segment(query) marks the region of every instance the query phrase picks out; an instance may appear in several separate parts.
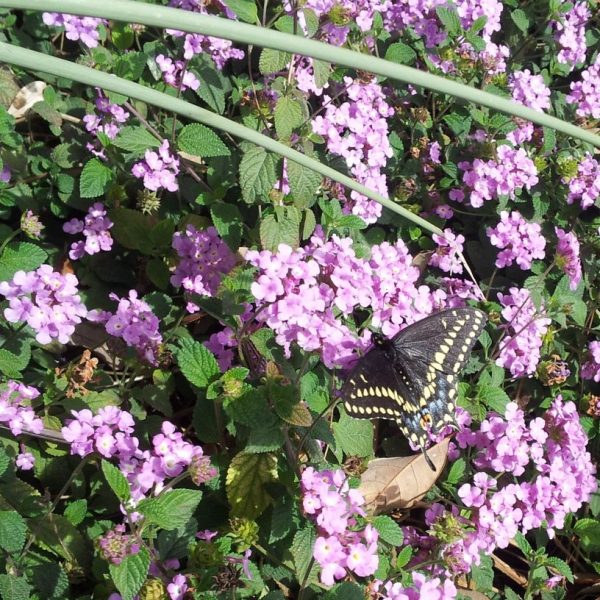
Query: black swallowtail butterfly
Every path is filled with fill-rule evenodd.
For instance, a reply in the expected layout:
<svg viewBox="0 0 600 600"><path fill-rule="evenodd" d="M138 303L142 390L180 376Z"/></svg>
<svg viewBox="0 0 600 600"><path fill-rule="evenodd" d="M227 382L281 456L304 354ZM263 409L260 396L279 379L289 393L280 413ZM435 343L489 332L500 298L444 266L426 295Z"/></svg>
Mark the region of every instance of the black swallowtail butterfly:
<svg viewBox="0 0 600 600"><path fill-rule="evenodd" d="M414 445L420 447L430 467L436 469L424 450L429 440L428 432L437 432L445 425L454 423L454 405L459 374L466 362L474 345L486 323L486 315L480 310L469 308L457 308L440 312L425 318L407 327L391 339L374 334L375 346L361 358L349 375L342 389L342 399L347 412L353 417L366 419L379 418L395 420L403 433Z"/></svg>

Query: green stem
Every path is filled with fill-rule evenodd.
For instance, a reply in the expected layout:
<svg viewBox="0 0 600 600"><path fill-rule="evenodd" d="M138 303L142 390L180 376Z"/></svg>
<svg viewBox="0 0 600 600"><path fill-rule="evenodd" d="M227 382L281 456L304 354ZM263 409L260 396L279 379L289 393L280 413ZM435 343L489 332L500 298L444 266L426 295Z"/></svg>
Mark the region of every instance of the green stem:
<svg viewBox="0 0 600 600"><path fill-rule="evenodd" d="M0 246L0 255L2 254L7 245L21 233L21 229L19 228L11 233L4 241Z"/></svg>

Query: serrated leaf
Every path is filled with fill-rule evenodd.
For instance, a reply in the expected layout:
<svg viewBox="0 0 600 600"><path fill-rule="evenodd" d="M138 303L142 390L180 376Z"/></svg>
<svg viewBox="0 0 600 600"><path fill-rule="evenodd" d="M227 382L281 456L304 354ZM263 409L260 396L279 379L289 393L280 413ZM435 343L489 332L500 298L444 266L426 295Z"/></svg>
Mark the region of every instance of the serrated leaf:
<svg viewBox="0 0 600 600"><path fill-rule="evenodd" d="M283 446L285 440L279 423L278 425L267 427L259 427L251 430L246 447L244 448L244 452L253 454L258 453L273 452L279 449Z"/></svg>
<svg viewBox="0 0 600 600"><path fill-rule="evenodd" d="M313 73L315 83L318 88L323 88L327 83L329 79L331 72L331 67L330 63L320 60L312 59Z"/></svg>
<svg viewBox="0 0 600 600"><path fill-rule="evenodd" d="M321 184L323 179L322 175L293 161L287 161L287 177L294 203L299 208L304 208L311 205L317 190Z"/></svg>
<svg viewBox="0 0 600 600"><path fill-rule="evenodd" d="M31 348L30 341L26 341L22 345L20 353L18 355L4 348L0 348L0 371L9 378L16 379L21 379L23 370L27 367L31 358Z"/></svg>
<svg viewBox="0 0 600 600"><path fill-rule="evenodd" d="M518 531L514 537L514 540L516 544L521 551L526 557L530 556L533 552L533 548L529 542L523 534Z"/></svg>
<svg viewBox="0 0 600 600"><path fill-rule="evenodd" d="M482 402L489 408L501 415L505 414L506 406L510 401L510 397L503 389L486 385L481 385L478 389L477 396L481 402Z"/></svg>
<svg viewBox="0 0 600 600"><path fill-rule="evenodd" d="M150 239L149 233L155 225L155 219L136 210L125 208L116 208L109 211L109 217L113 221L114 225L111 231L112 236L124 247L130 249L138 250L146 254L151 254L153 245Z"/></svg>
<svg viewBox="0 0 600 600"><path fill-rule="evenodd" d="M213 354L200 342L189 339L182 339L181 346L176 355L179 366L183 374L189 382L198 387L203 388L207 386L212 380L220 374L220 370L217 362Z"/></svg>
<svg viewBox="0 0 600 600"><path fill-rule="evenodd" d="M114 493L121 502L125 502L131 498L129 484L124 474L115 466L111 463L103 459L101 462L102 471L107 482Z"/></svg>
<svg viewBox="0 0 600 600"><path fill-rule="evenodd" d="M47 253L36 245L28 242L17 242L6 245L0 257L0 281L9 281L14 275L19 270L27 272L33 271L43 264L47 257Z"/></svg>
<svg viewBox="0 0 600 600"><path fill-rule="evenodd" d="M343 582L336 585L332 588L323 596L324 600L364 600L365 596L365 593L362 587L355 583L347 582Z"/></svg>
<svg viewBox="0 0 600 600"><path fill-rule="evenodd" d="M462 30L460 19L455 9L443 6L438 6L435 10L437 15L447 32L451 35L458 35Z"/></svg>
<svg viewBox="0 0 600 600"><path fill-rule="evenodd" d="M256 4L251 0L223 0L224 4L234 12L239 19L248 23L254 24L258 24L258 14Z"/></svg>
<svg viewBox="0 0 600 600"><path fill-rule="evenodd" d="M259 71L264 75L275 73L284 70L291 59L291 54L286 52L281 51L268 48L264 48L261 52L259 60Z"/></svg>
<svg viewBox="0 0 600 600"><path fill-rule="evenodd" d="M235 456L228 468L226 482L227 495L233 516L254 519L259 516L272 501L272 499L264 488L264 484L277 480L278 476L277 469L277 457L273 454L247 454L243 452Z"/></svg>
<svg viewBox="0 0 600 600"><path fill-rule="evenodd" d="M493 563L490 556L482 555L480 564L472 567L471 574L476 587L476 589L486 591L492 589L494 576Z"/></svg>
<svg viewBox="0 0 600 600"><path fill-rule="evenodd" d="M127 126L122 128L116 138L112 140L113 145L139 156L143 155L147 149L156 148L162 143L145 128L140 126Z"/></svg>
<svg viewBox="0 0 600 600"><path fill-rule="evenodd" d="M346 455L364 457L373 455L373 426L370 420L364 420L354 419L342 412L340 420L333 425L334 436L339 447L343 450Z"/></svg>
<svg viewBox="0 0 600 600"><path fill-rule="evenodd" d="M574 578L573 573L569 565L563 560L557 557L552 556L544 557L544 565L550 567L555 570L561 575L567 579L570 583L574 583Z"/></svg>
<svg viewBox="0 0 600 600"><path fill-rule="evenodd" d="M413 64L417 56L415 51L409 46L401 42L397 42L390 45L386 51L385 58L387 60L401 64L409 65Z"/></svg>
<svg viewBox="0 0 600 600"><path fill-rule="evenodd" d="M80 177L80 196L83 198L93 198L104 195L110 185L114 180L114 174L112 170L97 158L93 158L85 164Z"/></svg>
<svg viewBox="0 0 600 600"><path fill-rule="evenodd" d="M143 548L136 554L128 556L118 565L110 564L109 569L112 580L122 597L122 600L132 600L135 595L139 592L147 577L150 564L150 556L146 549Z"/></svg>
<svg viewBox="0 0 600 600"><path fill-rule="evenodd" d="M397 556L396 565L397 569L401 569L407 565L411 559L413 555L413 551L411 546L404 546Z"/></svg>
<svg viewBox="0 0 600 600"><path fill-rule="evenodd" d="M528 29L529 29L530 21L526 13L522 9L516 8L518 9L513 10L510 14L512 20L515 24L523 33L527 33Z"/></svg>
<svg viewBox="0 0 600 600"><path fill-rule="evenodd" d="M87 511L87 500L83 499L78 499L68 504L64 511L64 516L68 519L70 523L76 526L82 523L85 518Z"/></svg>
<svg viewBox="0 0 600 600"><path fill-rule="evenodd" d="M21 551L25 543L27 526L23 518L20 514L15 511L0 511L0 547L10 554L15 554Z"/></svg>
<svg viewBox="0 0 600 600"><path fill-rule="evenodd" d="M243 227L243 218L238 208L235 205L218 202L210 206L212 220L215 227L221 238L228 244L229 248L235 251L239 248Z"/></svg>
<svg viewBox="0 0 600 600"><path fill-rule="evenodd" d="M276 131L279 138L288 138L294 129L303 123L303 111L302 106L297 99L285 96L281 96L276 103L274 111L274 119Z"/></svg>
<svg viewBox="0 0 600 600"><path fill-rule="evenodd" d="M300 212L295 206L278 207L280 210L264 217L260 225L260 237L263 248L275 252L278 248L280 244L285 244L295 248L299 246Z"/></svg>
<svg viewBox="0 0 600 600"><path fill-rule="evenodd" d="M301 234L302 240L306 240L312 235L316 228L316 218L314 212L309 208L304 210L302 214L301 229Z"/></svg>
<svg viewBox="0 0 600 600"><path fill-rule="evenodd" d="M377 530L382 540L394 546L399 546L402 544L404 537L402 530L398 524L390 517L385 515L381 515L374 518L372 524Z"/></svg>
<svg viewBox="0 0 600 600"><path fill-rule="evenodd" d="M203 101L206 102L211 109L219 114L223 114L225 107L225 95L224 86L226 82L223 75L217 71L211 61L199 69L197 75L201 85L196 92Z"/></svg>
<svg viewBox="0 0 600 600"><path fill-rule="evenodd" d="M204 157L229 156L231 154L228 148L213 130L199 123L194 123L184 127L177 137L177 141L179 149L195 156Z"/></svg>
<svg viewBox="0 0 600 600"><path fill-rule="evenodd" d="M600 548L600 521L589 518L585 518L579 520L574 527L575 534L579 537L583 547L591 551L598 551Z"/></svg>
<svg viewBox="0 0 600 600"><path fill-rule="evenodd" d="M248 203L252 203L266 200L276 181L278 176L276 170L279 158L258 146L253 146L244 153L239 167L240 185L244 201Z"/></svg>
<svg viewBox="0 0 600 600"><path fill-rule="evenodd" d="M157 497L145 499L139 502L136 508L144 516L147 523L152 523L165 530L174 530L184 527L192 517L202 497L202 492L198 490L184 489L179 488L162 493Z"/></svg>
<svg viewBox="0 0 600 600"><path fill-rule="evenodd" d="M452 463L446 480L448 483L453 485L459 482L462 478L466 470L466 462L463 458L459 458L459 459Z"/></svg>
<svg viewBox="0 0 600 600"><path fill-rule="evenodd" d="M302 584L309 583L316 580L316 562L313 558L313 550L316 539L315 530L311 527L307 527L298 531L295 535L290 549L293 557L298 581Z"/></svg>
<svg viewBox="0 0 600 600"><path fill-rule="evenodd" d="M67 596L67 592L69 588L69 582L68 577L64 570L59 564L48 562L36 565L30 568L31 573L30 578L35 588L38 592L42 600L64 600Z"/></svg>
<svg viewBox="0 0 600 600"><path fill-rule="evenodd" d="M0 595L2 596L2 600L30 600L31 587L26 578L24 577L18 577L11 575L2 574L0 577Z"/></svg>

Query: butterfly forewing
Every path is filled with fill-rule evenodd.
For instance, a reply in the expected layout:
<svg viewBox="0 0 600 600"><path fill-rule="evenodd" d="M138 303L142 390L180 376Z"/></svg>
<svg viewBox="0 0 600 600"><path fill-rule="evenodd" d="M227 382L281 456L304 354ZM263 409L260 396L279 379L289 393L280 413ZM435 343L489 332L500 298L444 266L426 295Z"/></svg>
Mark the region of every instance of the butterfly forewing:
<svg viewBox="0 0 600 600"><path fill-rule="evenodd" d="M356 418L382 418L396 420L402 432L416 446L423 447L428 443L428 431L437 432L445 425L454 422L454 407L458 375L467 361L473 346L485 325L486 319L484 312L469 308L457 308L435 314L407 327L391 340L382 340L360 360L348 377L342 391L345 408L350 415Z"/></svg>

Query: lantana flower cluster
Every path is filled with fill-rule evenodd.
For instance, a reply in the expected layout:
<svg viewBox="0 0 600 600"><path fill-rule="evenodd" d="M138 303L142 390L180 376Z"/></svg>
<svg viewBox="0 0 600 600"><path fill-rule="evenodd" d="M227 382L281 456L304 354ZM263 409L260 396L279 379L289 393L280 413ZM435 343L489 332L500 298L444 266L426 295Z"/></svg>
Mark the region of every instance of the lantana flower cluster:
<svg viewBox="0 0 600 600"><path fill-rule="evenodd" d="M451 274L463 272L463 266L459 258L459 254L463 252L463 246L465 239L463 235L456 235L449 229L445 229L443 237L434 233L432 237L438 246L429 259L429 265L437 267L443 271Z"/></svg>
<svg viewBox="0 0 600 600"><path fill-rule="evenodd" d="M561 15L561 19L553 23L556 30L555 38L560 48L557 58L558 62L564 64L569 65L572 69L578 64L585 61L587 47L586 38L586 26L591 14L585 0L572 3L563 1L562 5L571 4L571 8Z"/></svg>
<svg viewBox="0 0 600 600"><path fill-rule="evenodd" d="M324 137L330 152L344 158L348 167L358 182L387 196L386 178L382 171L393 152L388 139L388 128L387 119L393 115L393 109L385 100L385 95L381 86L374 81L364 83L345 76L344 83L346 90L347 100L337 107L329 96L323 95L323 102L326 107L324 114L316 116L312 123L313 131ZM350 201L344 206L345 210L358 216L368 223L375 222L381 214L381 205L352 190Z"/></svg>
<svg viewBox="0 0 600 600"><path fill-rule="evenodd" d="M347 365L357 348L367 348L371 333L366 331L360 340L344 323L341 317L349 317L356 308L370 308L372 312L371 325L391 337L403 327L428 315L435 309L444 306L446 295L441 289L435 292L425 285L416 285L421 273L412 264L412 258L402 240L392 244L386 242L371 247L371 257L363 259L356 258L351 239L334 236L327 243L318 232L306 247L294 249L282 243L276 253L269 251L247 251L245 259L259 269L250 290L256 299L257 321L266 323L275 333L277 342L289 353L291 344L295 341L304 351L319 351L325 366Z"/></svg>
<svg viewBox="0 0 600 600"><path fill-rule="evenodd" d="M184 59L189 61L198 54L206 53L210 55L218 69L221 70L230 59L243 59L245 55L244 51L234 47L233 42L227 39L208 36L203 34L187 33L176 30L167 29L166 32L175 37L184 37ZM169 6L200 13L201 14L208 14L206 3L193 0L170 0ZM235 13L219 0L215 0L210 6L225 14L228 19L237 19Z"/></svg>
<svg viewBox="0 0 600 600"><path fill-rule="evenodd" d="M160 53L155 59L166 83L171 86L182 91L189 89L196 90L200 87L200 82L194 74L187 67L186 62L178 60L174 61L170 58Z"/></svg>
<svg viewBox="0 0 600 600"><path fill-rule="evenodd" d="M41 344L47 344L55 339L64 344L68 342L78 324L87 316L87 310L78 293L78 278L70 273L63 275L55 270L49 265L42 265L37 270L28 272L17 271L11 281L0 282L0 293L8 299L10 305L4 311L5 318L11 323L26 322L36 333L36 340Z"/></svg>
<svg viewBox="0 0 600 600"><path fill-rule="evenodd" d="M145 188L151 191L157 191L162 188L166 189L167 191L174 192L179 189L177 178L179 171L179 159L175 156L171 154L168 140L163 140L157 152L150 150L146 150L144 160L140 162L136 163L132 166L132 174L138 178L143 178L143 184Z"/></svg>
<svg viewBox="0 0 600 600"><path fill-rule="evenodd" d="M79 233L83 233L85 239L72 243L69 253L70 260L77 260L81 258L86 254L93 255L101 251L110 251L113 244L113 239L109 231L113 226L113 222L108 218L106 209L102 203L96 202L88 209L88 213L83 220L74 218L63 224L63 231L74 235Z"/></svg>
<svg viewBox="0 0 600 600"><path fill-rule="evenodd" d="M484 160L477 158L472 162L464 161L458 163L459 168L464 171L463 176L464 189L455 189L450 192L450 198L457 201L463 201L466 197L471 206L477 208L482 206L485 201L496 199L503 194L514 200L516 192L524 188L528 190L537 184L539 180L536 167L523 148L514 149L507 145L502 145L497 148L497 159Z"/></svg>
<svg viewBox="0 0 600 600"><path fill-rule="evenodd" d="M506 324L501 326L506 335L499 343L500 354L495 363L509 370L513 377L520 377L533 375L540 360L540 352L543 342L543 338L552 320L538 313L528 290L511 287L508 294L499 293L498 298L503 307L501 313Z"/></svg>
<svg viewBox="0 0 600 600"><path fill-rule="evenodd" d="M98 46L100 35L99 28L102 24L107 25L108 21L104 19L92 17L82 17L68 14L43 12L42 17L43 21L47 26L64 27L66 38L73 41L80 41L89 48L94 48Z"/></svg>
<svg viewBox="0 0 600 600"><path fill-rule="evenodd" d="M518 211L512 211L509 215L508 211L502 211L500 215L501 219L495 228L488 227L487 231L491 244L501 249L495 263L496 267L501 268L507 267L515 263L523 270L530 269L533 259L544 259L546 241L541 232L540 224L527 222Z"/></svg>
<svg viewBox="0 0 600 600"><path fill-rule="evenodd" d="M579 117L598 119L600 118L600 54L596 59L595 63L581 73L581 80L572 82L570 86L570 93L566 98L567 102L573 103L577 105L576 113Z"/></svg>
<svg viewBox="0 0 600 600"><path fill-rule="evenodd" d="M214 477L216 470L207 463L208 459L200 446L195 446L184 440L182 435L173 424L167 421L163 422L161 433L155 434L151 440L152 450L141 450L139 439L133 434L135 422L131 414L114 406L102 407L95 415L88 409L77 411L70 411L74 419L67 421L61 432L64 438L71 446L71 453L84 457L93 452L97 452L105 458L117 460L120 469L129 481L133 500L138 501L147 495L158 494L163 488L167 480L177 476L190 467L197 467L197 463L202 463L202 469L195 468L196 472L202 472L204 476L193 479L197 485Z"/></svg>
<svg viewBox="0 0 600 600"><path fill-rule="evenodd" d="M105 135L110 139L115 139L124 123L128 120L130 116L129 112L117 104L113 103L103 94L101 90L97 90L97 96L95 102L95 106L98 114L87 114L83 117L83 121L88 132L95 135L101 133Z"/></svg>
<svg viewBox="0 0 600 600"><path fill-rule="evenodd" d="M35 388L9 379L0 392L0 422L6 424L15 437L23 433L39 434L44 428L43 422L35 413L31 407L31 401L39 396L40 392ZM22 452L16 456L16 465L23 470L31 469L34 464L34 457L28 452Z"/></svg>
<svg viewBox="0 0 600 600"><path fill-rule="evenodd" d="M377 570L379 561L377 551L378 531L368 524L359 530L356 516L366 516L363 509L364 499L357 490L350 489L345 475L342 470L316 472L311 466L303 471L301 478L302 496L302 505L305 513L318 525L318 536L315 542L313 553L315 559L321 567L320 581L327 585L333 585L335 581L344 578L349 570L361 577L372 575Z"/></svg>
<svg viewBox="0 0 600 600"><path fill-rule="evenodd" d="M159 330L160 321L146 301L138 298L137 290L130 290L127 297L119 298L116 294L112 293L108 296L119 304L114 314L107 311L95 311L89 315L91 320L104 323L107 331L110 335L120 338L129 346L135 348L139 356L151 364L156 365L159 352L159 347L162 342L162 336Z"/></svg>
<svg viewBox="0 0 600 600"><path fill-rule="evenodd" d="M584 379L600 382L600 341L593 341L588 344L587 357L581 368L581 377Z"/></svg>
<svg viewBox="0 0 600 600"><path fill-rule="evenodd" d="M555 226L555 231L558 241L556 249L555 263L568 276L571 290L575 290L582 279L582 267L580 257L580 246L576 235L572 232L567 232Z"/></svg>
<svg viewBox="0 0 600 600"><path fill-rule="evenodd" d="M378 593L377 600L454 600L457 596L458 591L455 585L450 579L446 579L442 582L441 577L429 577L417 572L412 572L413 585L409 587L404 587L401 583L390 581L384 582L380 581L376 581L373 587L374 591Z"/></svg>
<svg viewBox="0 0 600 600"><path fill-rule="evenodd" d="M479 564L480 552L492 553L496 547L506 548L517 532L524 533L543 526L550 537L563 528L567 515L580 509L596 489L595 467L589 454L586 450L587 438L580 423L576 405L571 402L564 402L558 395L542 418L535 418L526 423L524 412L513 401L507 405L504 417L493 414L482 422L479 430L471 431L468 413L461 416L464 426L456 437L456 442L461 448L475 451L473 463L478 470L472 481L459 488L458 493L465 505L473 510L468 525L454 513L446 511L441 505L434 505L425 516L431 532L448 541L442 552L448 572L457 573L468 572L473 564ZM456 540L448 540L448 532L456 532Z"/></svg>
<svg viewBox="0 0 600 600"><path fill-rule="evenodd" d="M567 179L563 178L563 182L567 184L569 189L567 197L567 203L572 204L576 202L580 203L582 209L586 209L594 205L596 201L600 196L600 163L587 152L586 155L577 166L577 175Z"/></svg>
<svg viewBox="0 0 600 600"><path fill-rule="evenodd" d="M184 232L176 232L173 237L172 246L176 251L180 259L179 263L170 279L171 284L176 287L181 287L188 292L204 296L214 296L219 288L223 275L229 272L236 264L236 258L227 245L219 236L217 231L213 226L203 230L199 230L189 224ZM189 312L196 312L199 307L190 301L187 306Z"/></svg>

